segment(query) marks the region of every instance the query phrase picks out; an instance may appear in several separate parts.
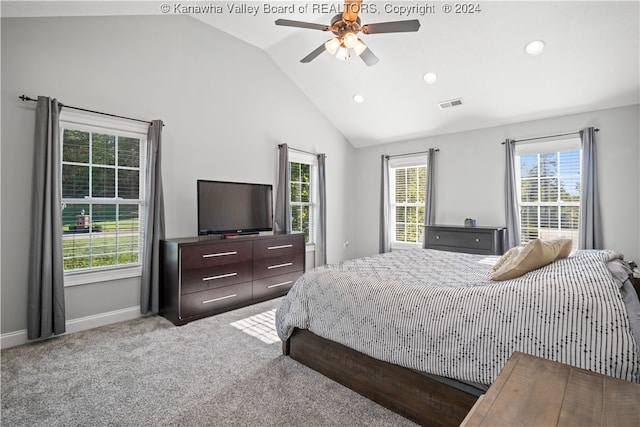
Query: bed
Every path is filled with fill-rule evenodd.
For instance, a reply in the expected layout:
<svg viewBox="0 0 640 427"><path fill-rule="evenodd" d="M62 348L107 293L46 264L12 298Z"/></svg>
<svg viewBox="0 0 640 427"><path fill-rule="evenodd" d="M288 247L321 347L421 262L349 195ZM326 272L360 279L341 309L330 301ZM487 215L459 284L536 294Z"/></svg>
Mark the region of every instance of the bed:
<svg viewBox="0 0 640 427"><path fill-rule="evenodd" d="M579 251L514 279L499 281L488 280L494 265L499 258L426 249L412 249L356 259L314 269L299 278L277 309L276 324L285 354L400 414L422 425L459 425L480 395L493 381L515 350L634 382L640 382L639 342L640 332L640 304L624 267L621 255L609 250Z"/></svg>

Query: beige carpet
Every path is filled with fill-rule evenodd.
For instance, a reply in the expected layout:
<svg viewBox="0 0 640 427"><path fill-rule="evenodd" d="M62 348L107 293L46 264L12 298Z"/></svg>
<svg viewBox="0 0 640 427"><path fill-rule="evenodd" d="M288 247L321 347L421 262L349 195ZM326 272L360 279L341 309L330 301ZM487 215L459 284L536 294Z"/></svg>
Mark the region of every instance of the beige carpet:
<svg viewBox="0 0 640 427"><path fill-rule="evenodd" d="M269 324L280 299L277 299L176 327L162 317L152 316L72 334L1 351L1 426L143 426L160 425L192 426L410 426L414 424L281 354L281 343L273 340L273 330L269 330Z"/></svg>

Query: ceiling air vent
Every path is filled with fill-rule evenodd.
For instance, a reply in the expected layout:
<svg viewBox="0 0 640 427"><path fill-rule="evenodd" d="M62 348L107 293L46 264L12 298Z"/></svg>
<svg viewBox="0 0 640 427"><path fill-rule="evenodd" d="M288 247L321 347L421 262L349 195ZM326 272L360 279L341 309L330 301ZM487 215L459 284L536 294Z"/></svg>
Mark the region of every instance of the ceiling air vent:
<svg viewBox="0 0 640 427"><path fill-rule="evenodd" d="M438 104L440 108L441 109L445 109L447 108L459 106L463 104L463 102L461 98L457 98L459 99L454 99L446 101L439 102Z"/></svg>

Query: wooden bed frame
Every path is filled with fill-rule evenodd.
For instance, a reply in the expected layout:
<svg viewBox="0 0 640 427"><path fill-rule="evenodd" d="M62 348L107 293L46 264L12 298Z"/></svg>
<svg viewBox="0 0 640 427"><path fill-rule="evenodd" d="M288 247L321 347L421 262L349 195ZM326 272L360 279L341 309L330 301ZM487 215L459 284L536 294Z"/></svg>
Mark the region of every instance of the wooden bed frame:
<svg viewBox="0 0 640 427"><path fill-rule="evenodd" d="M478 396L461 390L409 369L376 359L337 343L318 336L307 330L295 329L291 337L283 343L283 353L295 360L389 409L421 425L438 426L459 426L478 399Z"/></svg>

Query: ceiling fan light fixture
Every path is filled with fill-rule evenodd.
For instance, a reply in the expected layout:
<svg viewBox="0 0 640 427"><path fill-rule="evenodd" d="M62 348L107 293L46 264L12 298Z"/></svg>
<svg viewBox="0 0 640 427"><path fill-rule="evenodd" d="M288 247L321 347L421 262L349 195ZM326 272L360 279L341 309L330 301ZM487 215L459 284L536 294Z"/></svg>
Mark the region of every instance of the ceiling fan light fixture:
<svg viewBox="0 0 640 427"><path fill-rule="evenodd" d="M360 104L364 102L364 97L361 95L357 94L353 96L354 103L355 102L359 104Z"/></svg>
<svg viewBox="0 0 640 427"><path fill-rule="evenodd" d="M363 42L358 39L356 43L353 48L356 54L359 56L367 49L367 47Z"/></svg>
<svg viewBox="0 0 640 427"><path fill-rule="evenodd" d="M337 50L336 54L335 55L336 58L343 61L347 61L350 57L350 51L348 48L340 46Z"/></svg>
<svg viewBox="0 0 640 427"><path fill-rule="evenodd" d="M352 32L346 32L342 37L342 44L347 48L354 48L359 41L358 37Z"/></svg>
<svg viewBox="0 0 640 427"><path fill-rule="evenodd" d="M332 55L336 55L337 52L340 47L340 41L337 37L329 40L324 44L326 50Z"/></svg>

